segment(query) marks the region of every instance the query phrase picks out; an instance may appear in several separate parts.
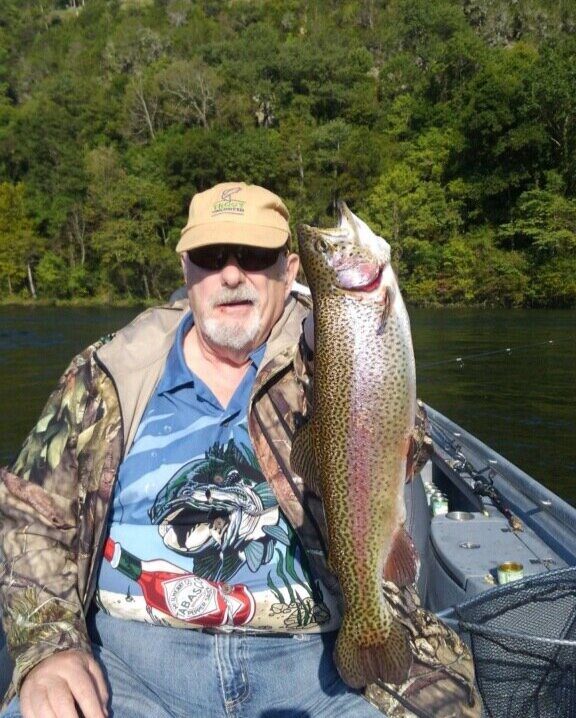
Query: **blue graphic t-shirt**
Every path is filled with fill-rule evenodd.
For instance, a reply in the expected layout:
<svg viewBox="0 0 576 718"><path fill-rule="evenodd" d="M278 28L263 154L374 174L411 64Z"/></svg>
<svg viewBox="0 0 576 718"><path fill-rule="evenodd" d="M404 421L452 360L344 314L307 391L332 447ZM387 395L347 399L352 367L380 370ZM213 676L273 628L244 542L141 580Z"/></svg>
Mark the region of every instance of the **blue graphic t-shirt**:
<svg viewBox="0 0 576 718"><path fill-rule="evenodd" d="M108 535L98 581L98 603L104 610L117 617L178 626L201 626L283 632L333 630L338 627L339 617L321 583L312 576L299 540L280 510L276 498L262 474L248 438L247 409L256 373L265 351L265 344L252 353L250 368L225 409L211 391L188 367L183 356L183 339L194 321L189 313L182 320L161 379L146 408L132 446L121 465L115 489Z"/></svg>

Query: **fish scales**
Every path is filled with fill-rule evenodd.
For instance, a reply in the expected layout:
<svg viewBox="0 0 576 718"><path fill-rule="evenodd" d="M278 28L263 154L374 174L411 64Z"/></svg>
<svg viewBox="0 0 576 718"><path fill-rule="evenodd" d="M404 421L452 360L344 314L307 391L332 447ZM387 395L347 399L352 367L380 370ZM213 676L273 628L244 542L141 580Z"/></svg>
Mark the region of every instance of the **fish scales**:
<svg viewBox="0 0 576 718"><path fill-rule="evenodd" d="M414 359L408 318L389 261L389 246L343 207L340 228L330 231L304 227L299 230L300 252L314 300L315 341L314 414L310 424L307 451L315 456L302 459L302 439L296 436L293 458L305 473L318 472L328 525L330 566L339 577L346 608L334 656L343 679L355 688L380 679L396 683L406 679L412 660L404 628L397 623L381 592L382 575L405 516L403 495L409 439L414 423L416 400ZM367 230L370 234L364 244L358 234Z"/></svg>
<svg viewBox="0 0 576 718"><path fill-rule="evenodd" d="M407 392L402 389L410 380L408 369L397 368L398 363L408 365L404 343L395 338L401 329L392 315L379 342L367 343L367 338L375 335L381 320L381 308L365 306L351 299L339 313L340 322L334 321L336 315L333 307L321 304L317 316L321 325L326 320L326 330L319 326L319 334L329 341L319 341L319 347L325 345L326 349L319 348L315 361L316 394L325 398L317 403L320 409L317 415L319 432L318 452L319 462L336 481L329 482L325 488L329 506L337 510L347 509L350 513L352 539L357 547L363 544L357 540L371 524L366 521L366 508L377 500L379 510L397 509L396 505L390 506L390 475L398 476L405 467L405 452L394 451L398 436L406 435L406 426L413 420L414 404L405 399ZM335 409L345 403L349 408L342 422L335 420ZM383 469L390 462L402 464L392 471ZM335 490L335 485L347 487L345 494ZM330 339L332 335L339 340L336 345ZM345 504L340 507L338 500L340 495ZM374 475L384 479L379 482L373 480Z"/></svg>

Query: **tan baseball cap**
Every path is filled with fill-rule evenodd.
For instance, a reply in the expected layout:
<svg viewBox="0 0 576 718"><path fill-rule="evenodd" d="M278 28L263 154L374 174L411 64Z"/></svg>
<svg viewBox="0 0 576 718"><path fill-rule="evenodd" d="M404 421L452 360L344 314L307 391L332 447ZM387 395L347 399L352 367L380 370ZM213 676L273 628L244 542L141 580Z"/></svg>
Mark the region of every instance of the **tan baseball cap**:
<svg viewBox="0 0 576 718"><path fill-rule="evenodd" d="M176 251L180 253L193 249L214 244L240 244L268 248L278 248L284 245L290 237L288 209L279 197L265 188L240 182L221 183L206 191L195 194L191 200L188 221L182 232Z"/></svg>

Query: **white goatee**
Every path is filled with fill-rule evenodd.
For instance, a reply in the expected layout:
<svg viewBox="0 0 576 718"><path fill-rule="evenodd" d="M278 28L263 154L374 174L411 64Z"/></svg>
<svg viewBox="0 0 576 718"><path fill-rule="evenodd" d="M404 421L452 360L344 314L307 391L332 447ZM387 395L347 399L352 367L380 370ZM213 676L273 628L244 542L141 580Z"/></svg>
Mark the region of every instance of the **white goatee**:
<svg viewBox="0 0 576 718"><path fill-rule="evenodd" d="M219 305L240 302L251 302L253 306L248 318L240 320L226 317L197 317L197 322L202 332L212 344L230 350L241 352L252 347L258 336L261 322L261 314L259 306L259 296L256 290L245 285L233 289L227 288L222 289L207 302L206 313L211 314L210 310L216 309Z"/></svg>

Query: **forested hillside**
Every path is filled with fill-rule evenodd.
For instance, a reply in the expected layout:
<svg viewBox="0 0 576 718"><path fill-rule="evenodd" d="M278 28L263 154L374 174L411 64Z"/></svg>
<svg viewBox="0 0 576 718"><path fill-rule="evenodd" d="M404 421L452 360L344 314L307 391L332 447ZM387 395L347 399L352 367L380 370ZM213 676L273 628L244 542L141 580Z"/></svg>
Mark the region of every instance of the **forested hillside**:
<svg viewBox="0 0 576 718"><path fill-rule="evenodd" d="M0 300L7 301L29 297L83 300L165 299L180 282L175 246L191 194L221 180L242 180L263 184L287 199L294 225L300 221L332 223L335 199L341 198L390 241L408 302L424 304L474 303L511 306L576 306L576 2L570 0L343 0L0 0Z"/></svg>

